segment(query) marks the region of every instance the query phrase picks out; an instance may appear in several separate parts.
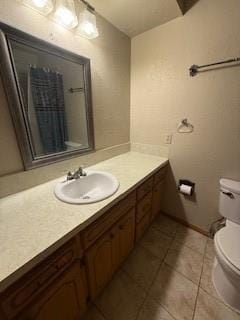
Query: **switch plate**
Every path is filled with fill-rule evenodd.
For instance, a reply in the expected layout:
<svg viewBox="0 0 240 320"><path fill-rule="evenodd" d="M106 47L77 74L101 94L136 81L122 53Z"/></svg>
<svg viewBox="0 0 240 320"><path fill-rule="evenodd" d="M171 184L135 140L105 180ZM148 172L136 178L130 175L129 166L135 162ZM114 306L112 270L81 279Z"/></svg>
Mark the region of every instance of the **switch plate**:
<svg viewBox="0 0 240 320"><path fill-rule="evenodd" d="M163 137L164 144L171 144L172 142L172 134L164 134Z"/></svg>

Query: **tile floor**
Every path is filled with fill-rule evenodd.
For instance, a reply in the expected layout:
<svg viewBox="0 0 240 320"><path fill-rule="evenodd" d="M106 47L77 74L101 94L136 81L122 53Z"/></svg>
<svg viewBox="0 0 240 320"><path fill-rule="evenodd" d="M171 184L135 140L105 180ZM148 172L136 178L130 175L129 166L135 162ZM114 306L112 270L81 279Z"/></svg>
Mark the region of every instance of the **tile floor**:
<svg viewBox="0 0 240 320"><path fill-rule="evenodd" d="M161 215L155 221L107 287L91 307L84 320L240 320L240 316L224 304L216 293L211 281L211 271L214 259L214 252L212 240Z"/></svg>

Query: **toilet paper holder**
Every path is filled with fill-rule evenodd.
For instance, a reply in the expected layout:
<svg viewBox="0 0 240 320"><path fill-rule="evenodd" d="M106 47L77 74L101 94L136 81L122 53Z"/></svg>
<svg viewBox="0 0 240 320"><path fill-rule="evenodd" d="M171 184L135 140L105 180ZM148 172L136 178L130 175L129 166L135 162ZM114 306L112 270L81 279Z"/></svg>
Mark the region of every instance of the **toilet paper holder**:
<svg viewBox="0 0 240 320"><path fill-rule="evenodd" d="M190 181L191 180L181 179L180 178L178 186L178 190L180 191L180 187L183 185L185 185L191 187L191 191L190 195L191 197L194 193L195 189L195 183Z"/></svg>

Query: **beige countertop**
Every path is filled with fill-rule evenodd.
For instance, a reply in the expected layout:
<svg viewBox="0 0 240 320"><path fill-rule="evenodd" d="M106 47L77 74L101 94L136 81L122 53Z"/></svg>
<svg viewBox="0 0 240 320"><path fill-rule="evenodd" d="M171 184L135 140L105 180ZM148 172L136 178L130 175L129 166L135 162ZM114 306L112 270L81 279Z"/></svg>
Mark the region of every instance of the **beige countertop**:
<svg viewBox="0 0 240 320"><path fill-rule="evenodd" d="M105 171L111 173L119 180L120 184L118 191L112 196L102 201L96 203L84 205L77 205L64 203L57 199L54 194L54 188L57 182L62 180L63 177L40 185L30 189L0 199L0 292L2 291L34 266L101 215L156 170L167 164L168 160L157 156L148 155L135 152L129 152L99 163L88 168L88 169Z"/></svg>

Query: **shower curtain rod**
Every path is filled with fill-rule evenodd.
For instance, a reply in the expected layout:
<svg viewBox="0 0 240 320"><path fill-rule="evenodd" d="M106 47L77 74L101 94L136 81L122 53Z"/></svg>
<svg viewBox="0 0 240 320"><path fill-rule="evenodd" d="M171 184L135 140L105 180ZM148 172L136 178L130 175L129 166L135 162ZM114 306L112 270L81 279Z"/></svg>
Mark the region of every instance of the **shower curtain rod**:
<svg viewBox="0 0 240 320"><path fill-rule="evenodd" d="M199 71L199 69L207 67L211 67L212 66L226 64L231 63L238 62L240 61L240 57L236 57L238 58L233 58L231 59L218 62L204 65L199 66L197 65L192 65L189 69L190 76L192 76L192 77L196 75Z"/></svg>

